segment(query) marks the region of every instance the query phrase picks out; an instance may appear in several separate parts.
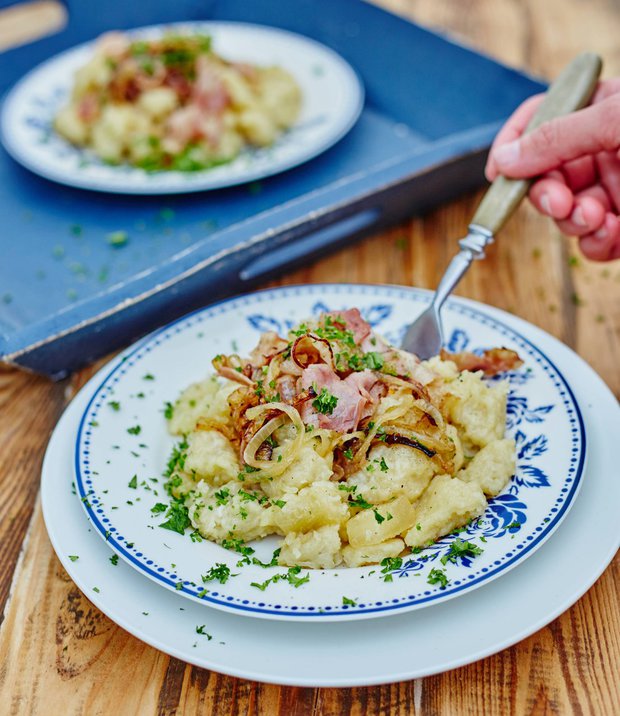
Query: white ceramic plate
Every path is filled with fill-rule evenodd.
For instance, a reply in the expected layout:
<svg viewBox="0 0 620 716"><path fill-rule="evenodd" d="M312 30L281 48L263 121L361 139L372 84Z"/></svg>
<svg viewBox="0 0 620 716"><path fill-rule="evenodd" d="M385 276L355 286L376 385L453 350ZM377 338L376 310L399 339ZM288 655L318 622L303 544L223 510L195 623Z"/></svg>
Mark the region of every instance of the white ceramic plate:
<svg viewBox="0 0 620 716"><path fill-rule="evenodd" d="M132 37L157 37L169 31L212 35L214 50L227 59L265 65L279 65L292 73L304 93L302 111L296 124L270 148L244 152L230 163L199 172L148 172L128 165L110 166L98 159L92 152L73 146L55 132L52 125L54 115L69 99L75 71L85 64L92 55L93 43L84 44L64 52L40 65L23 78L9 94L4 104L1 121L2 138L7 151L18 161L34 172L54 181L86 189L125 194L158 194L182 193L219 188L257 180L301 164L329 148L346 134L356 121L363 107L364 93L362 84L354 70L334 51L308 38L279 29L242 23L200 22L153 26L129 32Z"/></svg>
<svg viewBox="0 0 620 716"><path fill-rule="evenodd" d="M214 355L234 350L246 356L264 330L276 330L283 336L293 324L322 311L359 307L366 319L393 343L398 344L408 322L428 304L430 292L394 287L342 285L314 285L269 290L222 302L169 325L127 350L91 381L98 386L81 419L76 442L76 484L83 506L98 532L121 557L151 579L170 590L218 608L270 619L341 620L367 618L428 606L469 592L506 572L532 554L559 525L577 494L585 458L585 438L580 411L566 380L545 353L524 336L474 303L454 298L443 311L450 350L475 349L502 345L517 350L525 362L525 368L509 376L512 388L508 406L508 431L517 441L517 473L505 491L491 502L484 515L460 535L485 550L474 559L463 558L456 563L441 563L455 537L450 535L418 555L407 557L388 583L378 567L308 571L311 580L297 589L283 580L261 591L255 585L285 571L278 567L238 566L240 555L207 541L193 542L186 536L159 527L166 518L151 511L155 504L167 502L161 477L175 440L168 435L162 412L166 401L172 402L189 383L205 378ZM203 583L202 576L216 564L226 564L234 575L225 584ZM251 544L263 561L270 562L276 539ZM430 570L444 567L449 580L447 587L427 583ZM121 406L113 410L112 400Z"/></svg>
<svg viewBox="0 0 620 716"><path fill-rule="evenodd" d="M96 386L86 389L71 403L52 436L43 465L41 495L46 525L54 547L65 569L84 594L111 619L141 640L173 656L205 668L247 679L300 686L350 687L402 681L422 677L464 665L504 649L537 631L573 604L597 579L618 550L617 512L620 501L620 481L609 478L617 473L617 449L610 436L620 433L620 412L615 398L589 366L559 342L531 325L490 308L485 311L523 334L546 352L574 386L576 395L582 406L591 453L579 498L567 518L545 546L518 569L474 592L425 610L366 622L329 624L276 622L245 618L205 608L158 587L120 560L115 567L109 561L113 554L85 519L71 487L75 435L82 413ZM212 639L195 631L202 626Z"/></svg>

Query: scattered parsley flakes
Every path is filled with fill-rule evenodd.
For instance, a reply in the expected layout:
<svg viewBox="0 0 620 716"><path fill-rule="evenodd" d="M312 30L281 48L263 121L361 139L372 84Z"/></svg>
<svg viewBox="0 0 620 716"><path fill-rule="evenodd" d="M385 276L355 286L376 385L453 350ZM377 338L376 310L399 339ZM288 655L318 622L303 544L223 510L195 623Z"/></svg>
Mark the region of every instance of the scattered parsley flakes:
<svg viewBox="0 0 620 716"><path fill-rule="evenodd" d="M174 412L174 407L172 403L166 400L165 405L164 412L164 416L166 420L171 420L173 416Z"/></svg>
<svg viewBox="0 0 620 716"><path fill-rule="evenodd" d="M97 593L100 593L100 589L99 588L95 586L94 588L93 586L93 591Z"/></svg>
<svg viewBox="0 0 620 716"><path fill-rule="evenodd" d="M117 412L119 411L121 406L119 401L112 400L108 402L108 404L113 410Z"/></svg>
<svg viewBox="0 0 620 716"><path fill-rule="evenodd" d="M129 241L129 237L126 231L119 230L114 232L108 233L106 236L106 240L109 245L115 248L121 248L127 245Z"/></svg>
<svg viewBox="0 0 620 716"><path fill-rule="evenodd" d="M310 574L308 572L304 577L299 577L302 568L299 566L289 567L286 573L279 573L261 583L252 582L251 585L264 592L269 585L281 581L286 581L293 587L298 588L303 584L309 582L310 578Z"/></svg>
<svg viewBox="0 0 620 716"><path fill-rule="evenodd" d="M353 607L357 606L357 605L356 601L345 596L342 597L342 602L343 606L349 606Z"/></svg>
<svg viewBox="0 0 620 716"><path fill-rule="evenodd" d="M393 582L393 576L390 572L400 569L402 566L403 561L401 557L387 557L380 561L380 564L382 568L380 573L384 574L383 581L388 582Z"/></svg>
<svg viewBox="0 0 620 716"><path fill-rule="evenodd" d="M118 554L113 554L109 559L112 565L116 566L118 563L118 558L119 560Z"/></svg>
<svg viewBox="0 0 620 716"><path fill-rule="evenodd" d="M178 501L171 502L171 504L166 514L167 521L159 525L161 528L176 532L179 534L183 535L186 528L190 526L190 521L187 507Z"/></svg>
<svg viewBox="0 0 620 716"><path fill-rule="evenodd" d="M236 574L231 574L230 567L224 563L217 563L209 569L206 574L201 576L203 583L216 580L221 584L226 583L230 577L239 576Z"/></svg>
<svg viewBox="0 0 620 716"><path fill-rule="evenodd" d="M389 471L389 467L387 463L386 462L384 457L381 457L379 464L380 468L382 472L386 472Z"/></svg>
<svg viewBox="0 0 620 716"><path fill-rule="evenodd" d="M156 514L163 512L167 509L167 506L163 503L157 503L150 509L151 513Z"/></svg>
<svg viewBox="0 0 620 716"><path fill-rule="evenodd" d="M196 633L200 635L203 635L207 637L209 641L212 639L212 635L211 635L204 631L206 626L207 625L202 625L200 626L196 626Z"/></svg>
<svg viewBox="0 0 620 716"><path fill-rule="evenodd" d="M128 487L133 489L137 489L138 484L137 479L137 475L134 475L131 479L128 484Z"/></svg>
<svg viewBox="0 0 620 716"><path fill-rule="evenodd" d="M77 555L68 555L69 559L73 562L76 562L79 558L79 556Z"/></svg>
<svg viewBox="0 0 620 716"><path fill-rule="evenodd" d="M449 562L456 564L459 558L468 557L474 557L483 553L483 549L471 542L456 538L451 544L448 553L441 557L441 562L444 566Z"/></svg>
<svg viewBox="0 0 620 716"><path fill-rule="evenodd" d="M144 380L151 381L155 380L155 376L153 374L149 373L148 373L144 375L142 379Z"/></svg>
<svg viewBox="0 0 620 716"><path fill-rule="evenodd" d="M440 584L441 590L445 589L449 582L449 580L444 570L433 568L429 573L427 579L427 583L431 585Z"/></svg>
<svg viewBox="0 0 620 716"><path fill-rule="evenodd" d="M139 435L141 432L141 425L137 425L126 429L128 433L132 435Z"/></svg>

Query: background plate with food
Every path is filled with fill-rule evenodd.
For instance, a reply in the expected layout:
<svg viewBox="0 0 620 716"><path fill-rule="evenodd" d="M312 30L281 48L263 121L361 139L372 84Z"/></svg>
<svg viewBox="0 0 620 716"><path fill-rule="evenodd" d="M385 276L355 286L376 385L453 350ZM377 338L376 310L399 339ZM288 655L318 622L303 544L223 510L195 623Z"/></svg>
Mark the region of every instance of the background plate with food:
<svg viewBox="0 0 620 716"><path fill-rule="evenodd" d="M99 40L68 50L37 67L14 88L5 103L2 118L2 135L6 149L20 162L38 174L58 182L92 190L134 194L179 193L219 188L260 179L300 164L322 152L339 140L355 124L363 105L363 88L357 74L339 55L315 41L283 30L241 23L205 22L156 26L102 36Z"/></svg>
<svg viewBox="0 0 620 716"><path fill-rule="evenodd" d="M76 481L78 494L95 528L116 552L145 575L183 596L223 609L273 619L334 620L370 617L418 608L459 596L505 573L535 551L557 527L577 495L585 459L585 438L580 410L568 384L551 359L518 332L470 302L452 300L444 310L450 353L503 347L516 351L525 364L500 376L510 383L507 397L494 376L482 391L503 397L502 425L493 427L493 441L512 450L508 462L516 458L516 472L509 478L503 453L485 455L489 444L467 445L473 435L459 435L471 462L464 472L441 430L442 418L419 397L414 408L426 412L424 435L419 425L387 422L367 461L357 466L366 477L346 476L346 462L376 427L362 421L342 431L358 439L333 450L336 489L345 486L335 510L339 514L326 519L339 543L334 559L313 559L287 534L279 514L291 511L285 495L244 481L269 464L264 476L274 487L281 476L266 472L295 456L265 420L265 441L275 434L278 443L268 457L248 439L240 462L230 447L199 446L192 455L167 432L181 406L174 401L189 384L208 378L210 360L228 354L248 356L262 334L273 331L283 337L302 320L330 313L337 317L353 307L359 308L364 325L397 347L408 322L429 302L428 292L403 288L341 285L295 287L265 291L224 302L191 315L146 338L114 361L83 413L76 444ZM373 499L372 489L382 490L392 460L393 440L403 435L418 445L405 447L415 455L441 461L432 482L421 489L419 499L393 494ZM333 380L355 382L372 373L385 373L387 382L408 381L393 375L394 355L388 358L377 338L363 370ZM445 495L437 505L430 493L455 478L467 504L461 515L455 507L439 527L427 515L447 505ZM341 389L326 390L316 382L307 408L301 408L306 426L337 415L323 405ZM203 492L201 505L180 502L175 489L193 470ZM213 420L213 413L203 408L222 397L197 391L196 395L184 394L185 416L196 410ZM475 490L472 482L482 484L472 467L483 455L488 477L500 465L499 486ZM236 512L226 534L215 531L209 516L225 512L234 505ZM205 454L227 478L205 488ZM262 385L259 412L270 409L263 395L279 389L280 374ZM291 532L319 533L319 523L299 527L290 515ZM279 530L262 529L263 509L275 517ZM372 545L389 542L386 553L363 559ZM471 372L453 376L455 385L472 381ZM345 520L364 530L381 532L366 539ZM240 376L250 372L242 364L228 367ZM236 524L253 525L254 533L241 534ZM303 349L306 355L321 348L320 341ZM495 407L472 400L484 414ZM250 542L274 531L281 535ZM197 506L209 518L205 521L196 515ZM337 331L353 341L335 320ZM459 424L458 406L451 422ZM287 492L301 494L300 484ZM399 522L396 536L388 528ZM178 425L176 432L192 433Z"/></svg>

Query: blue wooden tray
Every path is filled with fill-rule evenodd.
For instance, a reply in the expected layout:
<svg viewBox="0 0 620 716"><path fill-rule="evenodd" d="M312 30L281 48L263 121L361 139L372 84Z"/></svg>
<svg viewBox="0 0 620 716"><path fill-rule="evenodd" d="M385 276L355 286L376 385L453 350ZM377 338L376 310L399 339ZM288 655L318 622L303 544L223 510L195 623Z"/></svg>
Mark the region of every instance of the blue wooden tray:
<svg viewBox="0 0 620 716"><path fill-rule="evenodd" d="M235 20L276 26L309 36L335 49L359 71L367 91L366 107L357 126L332 149L305 165L255 184L200 194L170 197L136 197L100 194L57 185L28 172L0 149L0 360L57 378L197 306L248 288L301 261L427 209L480 185L485 153L500 124L525 97L544 88L541 83L360 0L149 0L148 4L109 0L103 5L67 0L69 23L62 32L0 55L0 92L4 93L27 71L50 56L110 29L181 20ZM123 248L113 248L104 237L119 229L128 233L129 241Z"/></svg>

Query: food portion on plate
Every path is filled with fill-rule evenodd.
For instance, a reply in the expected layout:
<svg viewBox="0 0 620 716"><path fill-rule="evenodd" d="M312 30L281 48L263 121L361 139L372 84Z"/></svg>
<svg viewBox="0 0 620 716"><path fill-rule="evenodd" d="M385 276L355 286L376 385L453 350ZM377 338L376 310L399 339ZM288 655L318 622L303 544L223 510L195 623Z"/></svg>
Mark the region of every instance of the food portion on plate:
<svg viewBox="0 0 620 716"><path fill-rule="evenodd" d="M422 363L414 355L389 345L362 317L357 308L323 314L293 328L285 338L274 332L265 332L248 358L220 354L212 361L217 374L188 387L166 411L170 432L183 437L169 461L167 487L173 501L168 513L193 526L200 536L240 552L246 542L277 534L284 539L276 553L277 564L322 569L380 563L420 549L484 514L488 499L504 490L515 470L515 443L505 437L507 382L483 380L483 371L490 376L522 364L516 352L498 348L482 355L445 353ZM461 364L476 370L459 370Z"/></svg>
<svg viewBox="0 0 620 716"><path fill-rule="evenodd" d="M299 85L290 73L281 67L228 61L213 51L210 36L200 34L168 34L156 39L136 39L118 32L104 34L96 43L93 58L76 72L70 102L57 113L54 122L55 129L73 144L90 149L107 162L118 163L125 162L150 171L171 170L198 171L231 161L247 147L268 147L298 119L302 102L302 95Z"/></svg>

